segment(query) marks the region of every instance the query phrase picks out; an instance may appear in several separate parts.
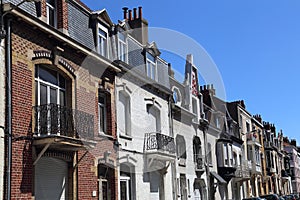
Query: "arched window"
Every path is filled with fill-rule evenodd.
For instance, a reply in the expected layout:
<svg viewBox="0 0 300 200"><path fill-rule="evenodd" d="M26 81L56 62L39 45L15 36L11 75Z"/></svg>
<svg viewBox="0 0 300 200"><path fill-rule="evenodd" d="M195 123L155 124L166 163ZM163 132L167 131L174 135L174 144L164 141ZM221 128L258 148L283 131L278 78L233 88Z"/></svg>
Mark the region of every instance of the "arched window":
<svg viewBox="0 0 300 200"><path fill-rule="evenodd" d="M187 155L186 154L186 145L184 137L180 135L178 135L176 136L176 140L177 154L178 158L185 159L186 159Z"/></svg>
<svg viewBox="0 0 300 200"><path fill-rule="evenodd" d="M118 115L117 117L118 121L118 128L120 132L126 135L131 135L131 121L130 102L130 96L126 93L124 91L120 91L119 94L119 98L118 105L117 109L118 109L117 113Z"/></svg>
<svg viewBox="0 0 300 200"><path fill-rule="evenodd" d="M42 65L37 65L36 68L35 72L36 92L36 104L39 105L54 104L58 104L62 106L66 106L66 81L64 77L59 73L58 72L46 67Z"/></svg>
<svg viewBox="0 0 300 200"><path fill-rule="evenodd" d="M147 108L148 116L147 120L149 125L148 124L147 131L148 133L155 132L161 132L161 120L160 111L155 105L151 104L147 104Z"/></svg>
<svg viewBox="0 0 300 200"><path fill-rule="evenodd" d="M174 87L173 90L173 99L175 103L175 104L180 105L182 100L181 95L181 94L178 88Z"/></svg>

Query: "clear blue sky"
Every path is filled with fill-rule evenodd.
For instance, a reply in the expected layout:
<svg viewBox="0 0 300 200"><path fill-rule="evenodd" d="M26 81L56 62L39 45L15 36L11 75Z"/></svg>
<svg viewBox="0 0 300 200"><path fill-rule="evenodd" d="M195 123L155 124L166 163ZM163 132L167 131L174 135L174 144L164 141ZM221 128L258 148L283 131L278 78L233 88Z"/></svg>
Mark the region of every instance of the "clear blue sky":
<svg viewBox="0 0 300 200"><path fill-rule="evenodd" d="M291 138L296 138L300 142L299 128L300 122L300 93L298 88L300 81L300 0L279 0L229 0L225 1L207 0L188 0L184 1L170 0L146 0L142 1L130 0L83 0L84 3L94 10L106 9L114 23L123 18L122 7L126 6L130 8L143 6L143 15L148 21L150 27L161 27L175 30L189 36L203 46L215 63L221 74L226 91L226 101L244 99L248 111L253 114L261 114L264 120L274 123L278 131L282 128L285 135ZM167 60L179 71L183 71L184 66L173 61ZM190 53L187 48L186 53Z"/></svg>

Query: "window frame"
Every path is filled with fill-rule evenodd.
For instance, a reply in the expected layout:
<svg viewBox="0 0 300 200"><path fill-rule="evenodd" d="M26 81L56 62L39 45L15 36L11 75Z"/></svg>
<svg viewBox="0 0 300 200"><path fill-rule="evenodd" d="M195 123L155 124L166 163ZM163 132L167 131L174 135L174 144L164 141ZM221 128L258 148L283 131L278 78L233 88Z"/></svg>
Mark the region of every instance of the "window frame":
<svg viewBox="0 0 300 200"><path fill-rule="evenodd" d="M107 28L104 26L99 22L98 21L97 30L97 53L104 57L108 58L108 45L109 47L108 38L109 38L108 33L108 28ZM101 31L103 32L107 35L106 36L101 34L101 32ZM100 43L100 39L101 37L101 41ZM101 45L104 44L105 46ZM102 30L100 31L98 30Z"/></svg>
<svg viewBox="0 0 300 200"><path fill-rule="evenodd" d="M57 28L57 0L53 0L54 4L55 5L51 5L48 1L49 0L46 0L46 12L47 24L48 24L56 28ZM48 11L52 10L53 12L53 24L50 24L50 12Z"/></svg>
<svg viewBox="0 0 300 200"><path fill-rule="evenodd" d="M118 102L123 104L125 102L121 102L121 98L120 97L122 94L124 99L125 97L126 103L125 101L126 105L124 105L124 112L126 113L121 113L125 115L124 123L126 124L125 127L125 132L121 131L121 133L125 134L127 136L131 136L131 105L131 100L130 95L126 92L122 90L118 92ZM118 120L118 115L117 118Z"/></svg>
<svg viewBox="0 0 300 200"><path fill-rule="evenodd" d="M155 57L156 56L154 56L148 52L146 52L146 73L147 77L151 79L156 81L157 79L157 61ZM153 57L153 60L150 59L149 56ZM154 72L153 74L153 70L154 68ZM155 77L152 77L153 76Z"/></svg>
<svg viewBox="0 0 300 200"><path fill-rule="evenodd" d="M107 108L106 110L107 102L107 97L105 93L99 92L98 97L98 130L99 134L106 134L107 130ZM103 108L103 126L101 129L101 123L100 108ZM99 102L100 97L104 99L104 103ZM101 130L102 129L104 130Z"/></svg>
<svg viewBox="0 0 300 200"><path fill-rule="evenodd" d="M128 52L127 54L128 50L127 39L127 35L125 33L119 32L118 33L118 59L126 63L128 62ZM124 36L124 40L123 41L120 37L120 35L123 35ZM120 48L123 47L122 49Z"/></svg>

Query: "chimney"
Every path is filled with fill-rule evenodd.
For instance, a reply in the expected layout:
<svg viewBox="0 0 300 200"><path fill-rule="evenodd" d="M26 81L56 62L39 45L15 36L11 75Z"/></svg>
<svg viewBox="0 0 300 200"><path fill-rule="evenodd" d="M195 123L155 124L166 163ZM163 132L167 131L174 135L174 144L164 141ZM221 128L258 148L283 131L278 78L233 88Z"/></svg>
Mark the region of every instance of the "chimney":
<svg viewBox="0 0 300 200"><path fill-rule="evenodd" d="M128 17L131 22L132 19L132 10L129 10L129 17Z"/></svg>
<svg viewBox="0 0 300 200"><path fill-rule="evenodd" d="M142 7L138 7L138 16L137 13L137 8L135 8L134 7L133 12L134 15L132 19L132 10L129 10L129 22L128 20L129 25L132 30L132 36L143 45L147 45L148 41L148 24L147 20L143 19L142 16Z"/></svg>
<svg viewBox="0 0 300 200"><path fill-rule="evenodd" d="M292 139L291 141L291 145L293 145L293 146L297 147L297 143L295 139Z"/></svg>
<svg viewBox="0 0 300 200"><path fill-rule="evenodd" d="M137 19L137 8L133 8L133 15L134 19Z"/></svg>
<svg viewBox="0 0 300 200"><path fill-rule="evenodd" d="M142 7L140 5L138 8L139 16L139 18L142 19Z"/></svg>
<svg viewBox="0 0 300 200"><path fill-rule="evenodd" d="M123 9L123 17L126 21L128 19L127 14L128 8L126 7L121 8Z"/></svg>
<svg viewBox="0 0 300 200"><path fill-rule="evenodd" d="M172 69L171 63L168 63L168 73L170 77L174 78L174 71Z"/></svg>

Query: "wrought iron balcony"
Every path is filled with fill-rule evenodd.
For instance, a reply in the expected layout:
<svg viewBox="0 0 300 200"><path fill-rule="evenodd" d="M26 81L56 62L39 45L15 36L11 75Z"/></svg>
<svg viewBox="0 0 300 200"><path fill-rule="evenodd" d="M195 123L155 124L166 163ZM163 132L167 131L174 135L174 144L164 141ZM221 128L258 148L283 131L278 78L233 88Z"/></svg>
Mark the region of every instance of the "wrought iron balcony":
<svg viewBox="0 0 300 200"><path fill-rule="evenodd" d="M204 156L199 154L195 154L194 157L195 165L195 169L196 171L200 171L205 170L204 165Z"/></svg>
<svg viewBox="0 0 300 200"><path fill-rule="evenodd" d="M242 165L238 165L236 168L235 174L235 178L236 178L241 181L248 180L250 177L250 173L249 168L247 164L243 163Z"/></svg>
<svg viewBox="0 0 300 200"><path fill-rule="evenodd" d="M45 136L49 135L65 136L73 138L77 138L92 139L94 136L94 116L90 114L55 104L47 104L33 107L34 123L35 121L34 128L34 134L37 136Z"/></svg>
<svg viewBox="0 0 300 200"><path fill-rule="evenodd" d="M144 152L148 154L153 153L164 154L168 156L175 157L175 145L174 138L166 135L161 134L161 133L154 132L152 133L147 133L145 134L144 145Z"/></svg>

